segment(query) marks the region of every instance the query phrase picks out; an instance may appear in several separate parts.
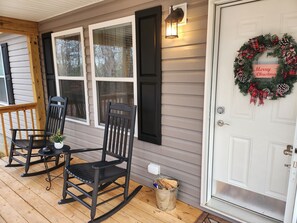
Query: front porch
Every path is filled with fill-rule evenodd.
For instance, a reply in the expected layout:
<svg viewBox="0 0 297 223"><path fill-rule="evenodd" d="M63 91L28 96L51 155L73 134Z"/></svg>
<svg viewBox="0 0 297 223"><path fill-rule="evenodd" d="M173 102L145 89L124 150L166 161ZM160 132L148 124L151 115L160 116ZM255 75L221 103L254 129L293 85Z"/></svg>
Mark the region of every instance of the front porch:
<svg viewBox="0 0 297 223"><path fill-rule="evenodd" d="M0 159L0 222L7 222L11 223L18 222L36 222L41 223L45 222L62 223L74 222L76 223L89 221L89 211L82 205L77 202L71 204L57 205L61 197L62 185L63 180L59 177L52 182L52 187L50 191L45 190L49 183L45 181L46 174L32 177L20 177L24 168L5 167L7 161L7 157ZM131 223L138 222L149 223L156 222L160 223L164 222L171 223L194 223L203 211L177 200L176 210L166 212L159 210L156 206L155 194L152 188L144 187L137 195L127 206L105 221L113 223ZM118 200L113 200L97 208L99 214L115 206ZM55 175L63 173L61 168L51 173ZM134 188L139 185L131 180L130 189ZM37 169L44 168L42 163L31 167ZM76 157L74 161L79 161ZM106 197L111 195L107 194Z"/></svg>
<svg viewBox="0 0 297 223"><path fill-rule="evenodd" d="M180 39L170 40L165 38L163 25L161 29L162 47L162 70L163 74L162 85L162 120L158 120L162 125L163 140L161 145L152 144L135 138L133 157L132 180L131 187L137 187L137 182L146 185L132 202L106 222L195 222L202 211L192 206L199 207L200 201L201 149L204 72L204 63L206 40L207 8L208 1L204 0L185 1L189 4L188 25L181 29ZM0 41L7 43L11 56L13 90L16 97L15 104L0 107L0 151L7 156L9 151L10 133L10 128L42 128L45 123L45 107L50 89L47 85L47 81L55 82L54 73L47 73L44 60L45 54L42 39L44 34L56 33L61 31L79 27L83 30L81 40L85 44L86 74L86 123L67 121L65 127L66 143L73 148L96 147L102 143L102 128L100 128L96 111L93 98L97 95L91 82L94 78L91 71L90 40L87 33L90 25L134 15L136 11L158 6L162 6L161 19L163 23L170 5L184 3L180 0L163 2L148 0L137 2L129 0L121 3L107 0L96 5L81 9L83 13L76 11L80 21L72 23L77 20L65 12L66 19L59 16L53 20L35 20L31 22L31 18L24 18L9 18L0 16L0 31L3 38ZM21 178L22 168L4 168L7 157L0 161L0 210L0 222L88 222L90 213L80 204L64 205L58 205L61 195L61 179L55 180L50 191L45 190L47 183L44 175L37 177ZM177 178L180 182L180 188L178 197L177 208L171 212L163 212L156 208L155 193L151 188L153 175L147 172L147 165L152 162L160 165L162 174ZM27 103L34 103L33 113L26 108L16 110L15 106L22 105L26 106ZM24 46L26 53L21 55L13 52L20 45ZM99 212L115 205L111 202L99 208ZM92 156L80 157L85 160L93 160ZM28 83L29 87L25 87L24 83ZM89 9L93 11L92 16Z"/></svg>

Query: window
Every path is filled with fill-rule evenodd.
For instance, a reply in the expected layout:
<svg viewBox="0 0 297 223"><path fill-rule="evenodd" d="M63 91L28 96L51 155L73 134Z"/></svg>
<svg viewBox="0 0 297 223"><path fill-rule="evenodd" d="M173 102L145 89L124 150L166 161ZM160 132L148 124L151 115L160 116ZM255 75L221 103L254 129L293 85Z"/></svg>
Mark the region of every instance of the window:
<svg viewBox="0 0 297 223"><path fill-rule="evenodd" d="M86 77L84 48L83 27L77 28L60 32L53 33L52 36L53 53L54 57L54 63L56 79L56 83L57 91L58 95L68 97L67 119L80 123L89 124L88 111L87 88Z"/></svg>
<svg viewBox="0 0 297 223"><path fill-rule="evenodd" d="M91 62L93 86L94 103L95 125L100 127L100 124L104 124L106 106L108 101L130 104L130 105L137 104L136 69L136 61L135 38L135 20L134 16L125 17L125 18L118 19L89 26L90 45L91 55Z"/></svg>
<svg viewBox="0 0 297 223"><path fill-rule="evenodd" d="M4 64L3 60L2 51L2 47L0 47L0 104L8 104L7 90L5 76Z"/></svg>

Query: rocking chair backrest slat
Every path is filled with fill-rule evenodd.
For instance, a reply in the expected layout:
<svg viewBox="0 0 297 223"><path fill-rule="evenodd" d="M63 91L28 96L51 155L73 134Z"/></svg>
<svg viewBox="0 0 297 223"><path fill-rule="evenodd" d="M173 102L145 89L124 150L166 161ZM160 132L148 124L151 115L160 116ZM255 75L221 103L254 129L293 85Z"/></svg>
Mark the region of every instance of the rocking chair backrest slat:
<svg viewBox="0 0 297 223"><path fill-rule="evenodd" d="M62 134L63 134L65 120L67 107L67 98L57 97L50 97L47 111L46 123L45 127L46 133L52 133L50 134L56 133L59 128Z"/></svg>
<svg viewBox="0 0 297 223"><path fill-rule="evenodd" d="M134 133L135 114L136 110L136 106L130 106L122 104L115 104L110 102L107 107L105 132L104 136L103 149L102 160L106 160L106 155L109 155L113 157L127 161L131 160L131 157L129 157L129 151L132 150L133 145L133 141Z"/></svg>
<svg viewBox="0 0 297 223"><path fill-rule="evenodd" d="M123 150L122 154L126 154L127 147L128 143L128 134L129 124L129 120L125 120L124 131L124 137Z"/></svg>
<svg viewBox="0 0 297 223"><path fill-rule="evenodd" d="M118 125L117 121L117 117L114 117L113 120L113 137L111 138L112 140L112 146L110 151L109 152L117 154L115 152L115 144L117 133L117 123Z"/></svg>
<svg viewBox="0 0 297 223"><path fill-rule="evenodd" d="M119 151L119 144L120 136L123 134L120 134L121 130L122 121L123 121L122 119L118 118L118 121L119 123L117 127L117 135L115 145L115 152L116 154L120 154Z"/></svg>
<svg viewBox="0 0 297 223"><path fill-rule="evenodd" d="M113 126L114 121L114 118L111 116L108 117L109 123L109 128L108 126L109 132L109 136L111 139L113 135L113 131L114 125ZM107 151L111 151L112 147L112 140L109 140Z"/></svg>
<svg viewBox="0 0 297 223"><path fill-rule="evenodd" d="M119 149L118 154L120 154L122 157L123 151L124 144L123 146L123 144L124 134L121 134L120 137L119 145ZM120 127L120 131L123 132L124 132L125 119L124 121L123 119Z"/></svg>

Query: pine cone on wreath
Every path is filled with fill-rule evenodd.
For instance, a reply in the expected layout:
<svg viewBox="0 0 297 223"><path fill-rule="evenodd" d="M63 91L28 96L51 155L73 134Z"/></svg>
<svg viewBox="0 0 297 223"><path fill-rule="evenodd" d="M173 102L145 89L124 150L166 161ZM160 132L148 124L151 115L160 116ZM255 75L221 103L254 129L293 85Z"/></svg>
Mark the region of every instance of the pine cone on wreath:
<svg viewBox="0 0 297 223"><path fill-rule="evenodd" d="M245 75L244 74L242 70L241 69L237 71L236 76L236 80L237 78L240 82L245 83L247 80L247 76Z"/></svg>
<svg viewBox="0 0 297 223"><path fill-rule="evenodd" d="M284 96L284 94L288 91L289 91L290 88L289 85L285 84L286 83L282 83L277 85L277 89L276 91L277 95Z"/></svg>
<svg viewBox="0 0 297 223"><path fill-rule="evenodd" d="M282 46L286 46L290 44L290 40L286 37L282 38L279 42L279 45Z"/></svg>

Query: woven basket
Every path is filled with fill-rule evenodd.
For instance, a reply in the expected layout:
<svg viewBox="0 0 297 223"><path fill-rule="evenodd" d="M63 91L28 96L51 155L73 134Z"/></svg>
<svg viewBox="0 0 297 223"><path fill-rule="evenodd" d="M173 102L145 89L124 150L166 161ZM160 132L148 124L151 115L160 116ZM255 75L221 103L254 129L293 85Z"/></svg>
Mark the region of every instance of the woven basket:
<svg viewBox="0 0 297 223"><path fill-rule="evenodd" d="M155 179L154 183L157 183L159 179L165 179L176 180L178 183L178 184L177 188L169 189L164 188L160 189L159 188L155 188L156 200L157 206L160 210L167 211L173 210L176 206L176 202L177 194L179 188L179 181L171 177L165 176L161 176L156 179Z"/></svg>

